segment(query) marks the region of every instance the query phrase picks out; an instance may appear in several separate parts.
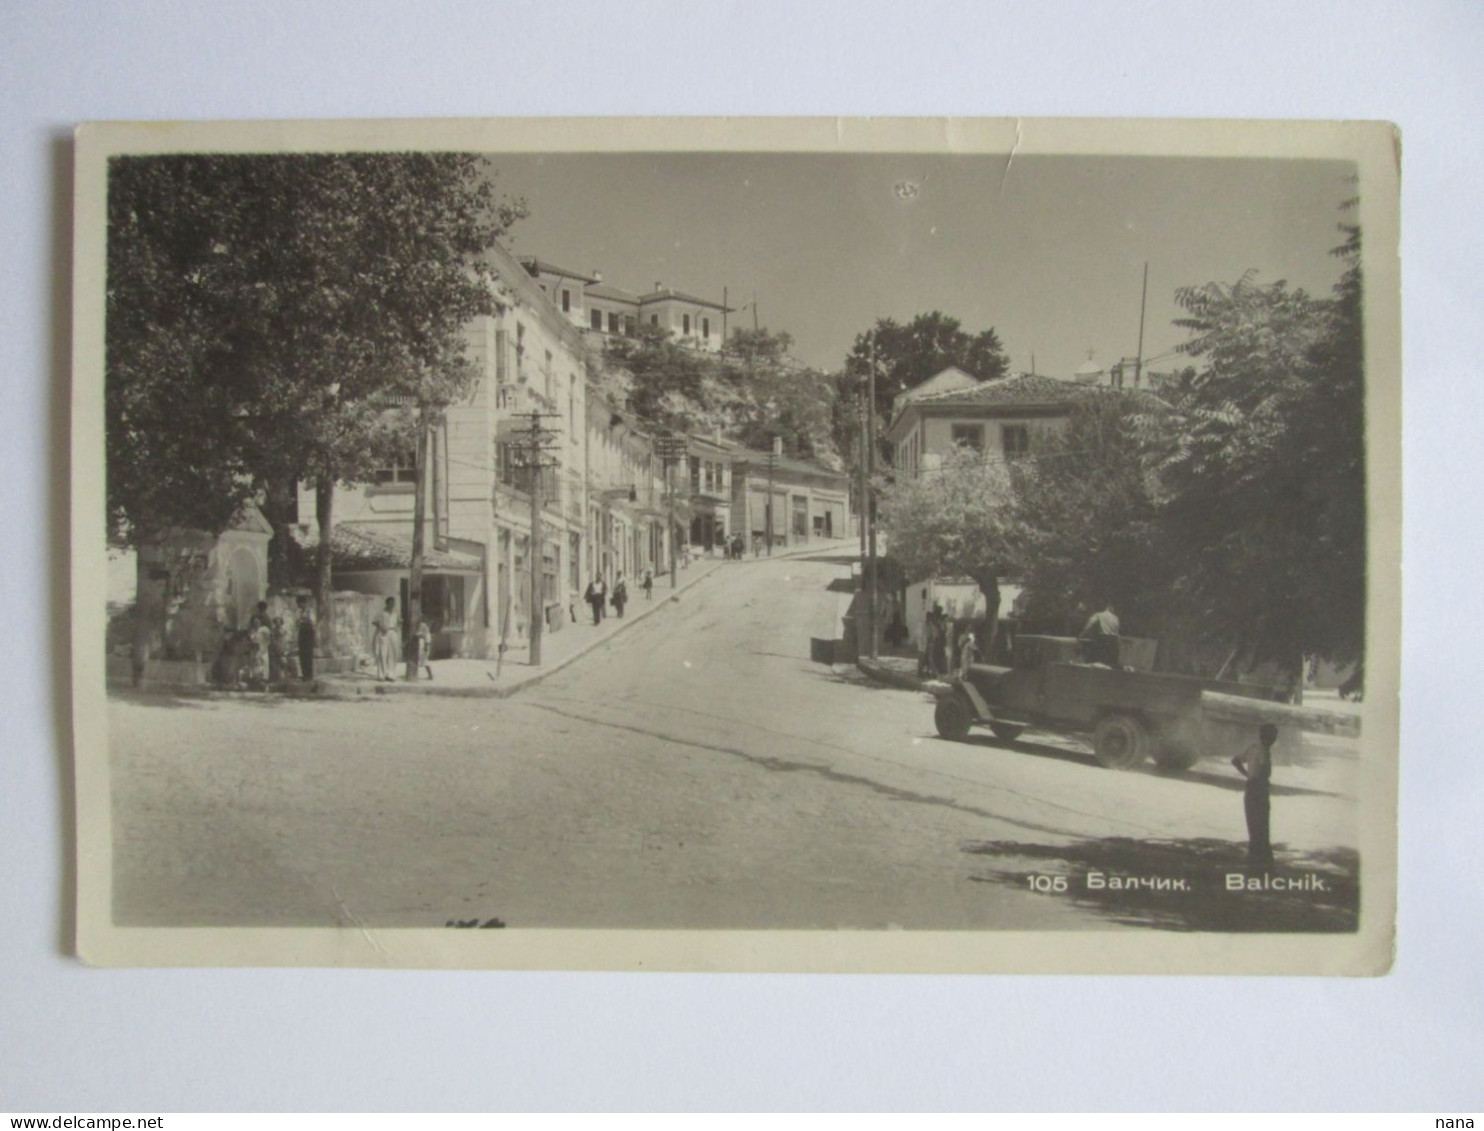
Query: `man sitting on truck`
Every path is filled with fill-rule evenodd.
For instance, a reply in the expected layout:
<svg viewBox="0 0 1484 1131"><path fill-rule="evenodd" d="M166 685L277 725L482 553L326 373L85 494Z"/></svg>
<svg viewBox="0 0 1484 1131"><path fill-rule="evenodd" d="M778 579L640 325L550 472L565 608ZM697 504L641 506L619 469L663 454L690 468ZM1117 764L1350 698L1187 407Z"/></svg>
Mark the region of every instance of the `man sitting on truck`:
<svg viewBox="0 0 1484 1131"><path fill-rule="evenodd" d="M1120 670L1119 653L1120 623L1113 606L1110 602L1104 609L1091 615L1079 636L1087 662L1105 664L1113 670Z"/></svg>

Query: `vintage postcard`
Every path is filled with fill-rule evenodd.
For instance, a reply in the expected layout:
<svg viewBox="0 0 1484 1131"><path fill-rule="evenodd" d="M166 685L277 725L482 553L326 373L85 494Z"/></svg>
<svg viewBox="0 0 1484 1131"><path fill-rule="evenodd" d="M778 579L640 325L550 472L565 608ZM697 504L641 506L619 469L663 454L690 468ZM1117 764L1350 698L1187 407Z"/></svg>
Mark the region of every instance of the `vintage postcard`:
<svg viewBox="0 0 1484 1131"><path fill-rule="evenodd" d="M330 965L646 970L1301 974L1381 974L1392 964L1396 901L1400 542L1399 137L1387 123L992 120L553 120L94 124L76 134L72 565L79 955L93 965Z"/></svg>

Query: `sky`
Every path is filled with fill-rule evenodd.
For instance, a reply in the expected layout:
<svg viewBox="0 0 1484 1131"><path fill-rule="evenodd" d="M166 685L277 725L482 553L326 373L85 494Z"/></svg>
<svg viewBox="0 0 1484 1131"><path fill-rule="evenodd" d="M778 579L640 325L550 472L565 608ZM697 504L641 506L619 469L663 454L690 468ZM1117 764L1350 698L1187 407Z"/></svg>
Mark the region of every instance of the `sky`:
<svg viewBox="0 0 1484 1131"><path fill-rule="evenodd" d="M1004 156L728 153L724 154L501 154L491 157L498 192L525 197L530 211L505 240L516 254L534 254L575 271L601 271L605 282L643 294L658 284L741 306L756 299L759 325L792 334L796 357L826 370L840 367L855 337L881 316L903 321L934 309L957 318L970 333L995 327L1016 370L1067 377L1092 354L1101 365L1137 353L1142 269L1150 264L1144 354L1157 370L1186 334L1174 325L1176 287L1236 279L1249 269L1323 295L1337 282L1340 204L1356 192L1344 163L1274 159L1017 156L1006 176ZM733 315L731 325L752 323L750 306Z"/></svg>

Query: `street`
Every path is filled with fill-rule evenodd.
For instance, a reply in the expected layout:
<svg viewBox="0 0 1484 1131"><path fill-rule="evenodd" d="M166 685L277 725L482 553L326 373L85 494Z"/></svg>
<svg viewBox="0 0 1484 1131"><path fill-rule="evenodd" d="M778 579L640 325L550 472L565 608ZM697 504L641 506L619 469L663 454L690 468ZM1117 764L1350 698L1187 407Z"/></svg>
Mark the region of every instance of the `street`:
<svg viewBox="0 0 1484 1131"><path fill-rule="evenodd" d="M937 738L927 696L870 683L854 669L810 662L810 637L837 637L849 561L806 557L729 565L561 672L507 700L393 695L358 701L113 694L110 700L115 916L120 925L236 926L766 928L1051 929L1138 927L1221 930L1353 930L1357 906L1356 795L1366 788L1355 742L1310 736L1298 758L1274 772L1273 834L1285 872L1319 878L1317 890L1228 894L1221 878L1243 864L1242 785L1231 768L1206 761L1181 776L1099 769L1082 741L1032 732L1008 747L977 731L963 744ZM1127 887L1091 876L1147 879Z"/></svg>

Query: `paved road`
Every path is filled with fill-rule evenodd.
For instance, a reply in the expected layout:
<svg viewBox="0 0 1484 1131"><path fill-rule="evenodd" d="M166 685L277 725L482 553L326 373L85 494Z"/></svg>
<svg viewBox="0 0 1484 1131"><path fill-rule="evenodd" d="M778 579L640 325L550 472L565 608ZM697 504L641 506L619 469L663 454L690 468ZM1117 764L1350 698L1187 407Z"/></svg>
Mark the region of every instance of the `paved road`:
<svg viewBox="0 0 1484 1131"><path fill-rule="evenodd" d="M1305 748L1303 766L1280 769L1273 824L1291 866L1325 870L1343 889L1334 899L1257 900L1084 890L1086 872L1203 876L1237 864L1244 835L1240 789L1231 771L1207 764L1180 778L1100 770L1075 740L947 743L933 734L930 700L809 661L810 636L834 636L846 567L837 561L798 559L731 566L564 671L508 701L406 697L364 702L116 697L112 702L117 919L128 924L417 926L497 919L510 926L1068 928L1143 925L1232 929L1261 925L1341 930L1353 914L1355 805L1360 769L1352 746L1328 740ZM1032 875L1069 876L1069 894L1033 892Z"/></svg>

